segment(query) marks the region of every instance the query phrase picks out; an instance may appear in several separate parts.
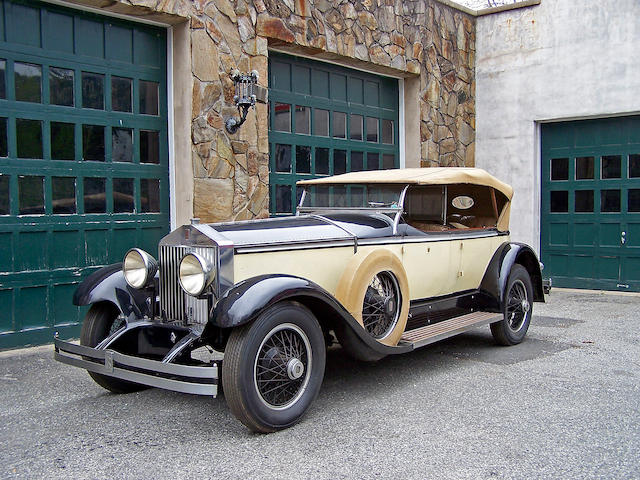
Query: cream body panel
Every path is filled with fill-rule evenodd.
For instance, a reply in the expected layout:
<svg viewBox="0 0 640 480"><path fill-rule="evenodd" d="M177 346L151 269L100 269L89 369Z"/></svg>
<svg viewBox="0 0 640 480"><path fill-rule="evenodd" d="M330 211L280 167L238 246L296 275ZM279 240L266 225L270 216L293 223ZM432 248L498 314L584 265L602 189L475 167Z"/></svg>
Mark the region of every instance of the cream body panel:
<svg viewBox="0 0 640 480"><path fill-rule="evenodd" d="M457 279L455 289L455 291L462 291L478 288L481 282L485 272L497 248L503 243L509 241L509 236L498 236L494 237L468 239L452 242L452 248L457 250L459 258L459 267L456 274Z"/></svg>
<svg viewBox="0 0 640 480"><path fill-rule="evenodd" d="M452 269L456 268L455 261L452 257L451 241L432 242L419 243L407 243L403 245L403 255L402 259L411 290L411 299L422 299L451 293L455 287L456 278L451 273Z"/></svg>

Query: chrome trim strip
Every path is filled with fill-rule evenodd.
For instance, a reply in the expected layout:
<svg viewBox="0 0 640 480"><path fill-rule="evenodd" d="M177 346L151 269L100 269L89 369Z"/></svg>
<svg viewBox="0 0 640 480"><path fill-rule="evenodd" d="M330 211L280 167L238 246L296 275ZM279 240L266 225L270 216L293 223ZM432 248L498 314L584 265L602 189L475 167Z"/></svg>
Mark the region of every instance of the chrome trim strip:
<svg viewBox="0 0 640 480"><path fill-rule="evenodd" d="M312 214L310 217L319 219L333 226L342 230L352 237L354 244L354 254L357 253L358 243L358 239L357 235L338 223L330 219L320 215Z"/></svg>
<svg viewBox="0 0 640 480"><path fill-rule="evenodd" d="M225 291L231 288L235 285L234 278L233 255L234 257L234 242L223 235L208 224L198 224L192 226L202 233L213 240L218 245L218 255L217 255L215 296L218 300Z"/></svg>
<svg viewBox="0 0 640 480"><path fill-rule="evenodd" d="M260 245L244 247L240 247L236 249L236 254L271 252L296 250L317 249L343 247L355 247L352 238L339 241L330 241L322 243L317 242L311 243L307 242L296 244L289 243L273 244L266 246L260 246Z"/></svg>
<svg viewBox="0 0 640 480"><path fill-rule="evenodd" d="M401 217L404 212L404 204L407 191L408 185L404 187L401 193L399 201L399 210L396 214L394 218L393 227L392 231L393 235L397 235L399 222Z"/></svg>

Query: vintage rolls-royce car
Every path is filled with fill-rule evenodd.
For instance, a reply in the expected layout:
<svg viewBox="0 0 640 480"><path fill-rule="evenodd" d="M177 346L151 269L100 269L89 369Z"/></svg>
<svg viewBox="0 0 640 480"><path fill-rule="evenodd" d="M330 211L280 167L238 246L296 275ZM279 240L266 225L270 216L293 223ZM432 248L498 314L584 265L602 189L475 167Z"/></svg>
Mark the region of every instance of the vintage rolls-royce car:
<svg viewBox="0 0 640 480"><path fill-rule="evenodd" d="M197 221L174 230L160 241L157 261L151 254L133 247L120 263L93 272L78 288L73 300L76 305L91 305L83 324L79 345L55 339L55 356L57 360L86 369L97 383L112 392L123 393L149 386L215 397L221 385L231 411L250 429L265 433L285 428L300 420L318 394L324 374L326 348L336 339L350 355L365 361L378 361L389 355L401 354L488 323L497 343L511 346L524 340L532 315L532 302L545 300L540 263L530 247L510 241L508 229L512 188L479 168L429 168L360 172L299 182L302 192L296 216L230 223L204 224Z"/></svg>

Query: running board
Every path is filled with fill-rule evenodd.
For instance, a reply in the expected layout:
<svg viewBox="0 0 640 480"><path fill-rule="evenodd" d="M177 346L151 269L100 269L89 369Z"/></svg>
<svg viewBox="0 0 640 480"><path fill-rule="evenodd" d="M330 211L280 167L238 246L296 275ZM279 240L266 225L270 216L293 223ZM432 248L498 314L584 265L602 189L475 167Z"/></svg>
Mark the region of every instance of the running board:
<svg viewBox="0 0 640 480"><path fill-rule="evenodd" d="M478 327L499 321L503 318L502 314L491 312L482 312L480 311L467 314L430 325L425 326L404 332L400 342L410 344L415 349L428 345Z"/></svg>

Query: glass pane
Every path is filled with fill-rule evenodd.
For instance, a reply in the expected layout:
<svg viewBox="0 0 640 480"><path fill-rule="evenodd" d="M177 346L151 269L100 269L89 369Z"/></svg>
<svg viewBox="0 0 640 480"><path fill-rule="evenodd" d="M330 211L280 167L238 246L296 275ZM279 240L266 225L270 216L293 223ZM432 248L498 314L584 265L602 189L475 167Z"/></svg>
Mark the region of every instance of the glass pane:
<svg viewBox="0 0 640 480"><path fill-rule="evenodd" d="M350 117L350 139L355 140L363 140L363 116L351 114Z"/></svg>
<svg viewBox="0 0 640 480"><path fill-rule="evenodd" d="M105 161L105 127L93 125L83 125L83 160L92 161Z"/></svg>
<svg viewBox="0 0 640 480"><path fill-rule="evenodd" d="M276 144L275 161L275 171L281 173L291 173L291 145Z"/></svg>
<svg viewBox="0 0 640 480"><path fill-rule="evenodd" d="M628 212L640 212L640 189L630 189L628 192ZM0 207L1 209L1 204Z"/></svg>
<svg viewBox="0 0 640 480"><path fill-rule="evenodd" d="M133 188L134 180L131 178L113 178L113 209L114 213L127 213L134 212L134 195Z"/></svg>
<svg viewBox="0 0 640 480"><path fill-rule="evenodd" d="M4 175L0 174L0 215L10 215L10 193L9 191L10 187L10 178L8 175Z"/></svg>
<svg viewBox="0 0 640 480"><path fill-rule="evenodd" d="M568 212L568 191L550 191L550 211L554 213L561 213Z"/></svg>
<svg viewBox="0 0 640 480"><path fill-rule="evenodd" d="M100 109L100 110L104 109L104 75L95 73L86 72L82 72L82 106L85 108Z"/></svg>
<svg viewBox="0 0 640 480"><path fill-rule="evenodd" d="M16 129L17 151L19 158L28 158L39 159L43 158L42 135L42 122L38 120L16 119Z"/></svg>
<svg viewBox="0 0 640 480"><path fill-rule="evenodd" d="M15 96L16 100L37 103L41 102L42 82L42 67L39 65L19 62L15 62L14 66L15 82Z"/></svg>
<svg viewBox="0 0 640 480"><path fill-rule="evenodd" d="M333 200L332 205L336 207L347 207L347 190L346 186L337 185L333 187Z"/></svg>
<svg viewBox="0 0 640 480"><path fill-rule="evenodd" d="M75 160L75 125L71 123L51 122L50 126L51 144L51 158L55 160Z"/></svg>
<svg viewBox="0 0 640 480"><path fill-rule="evenodd" d="M383 169L391 169L395 168L395 155L391 154L383 154Z"/></svg>
<svg viewBox="0 0 640 480"><path fill-rule="evenodd" d="M296 173L311 173L311 147L307 146L296 146Z"/></svg>
<svg viewBox="0 0 640 480"><path fill-rule="evenodd" d="M113 76L111 82L111 89L112 109L113 111L128 112L132 112L132 79L128 78Z"/></svg>
<svg viewBox="0 0 640 480"><path fill-rule="evenodd" d="M392 120L382 119L382 143L387 144L394 144L394 123Z"/></svg>
<svg viewBox="0 0 640 480"><path fill-rule="evenodd" d="M139 81L140 89L140 114L158 115L158 108L159 95L158 91L159 87L158 83L149 81Z"/></svg>
<svg viewBox="0 0 640 480"><path fill-rule="evenodd" d="M0 117L0 157L7 157L8 155L7 130L7 118Z"/></svg>
<svg viewBox="0 0 640 480"><path fill-rule="evenodd" d="M333 155L333 159L334 175L346 173L347 169L346 158L346 150L334 150Z"/></svg>
<svg viewBox="0 0 640 480"><path fill-rule="evenodd" d="M336 138L346 138L346 113L340 112L335 112L334 110L333 115L332 136Z"/></svg>
<svg viewBox="0 0 640 480"><path fill-rule="evenodd" d="M569 162L569 158L556 158L551 160L551 180L555 181L562 180L568 180Z"/></svg>
<svg viewBox="0 0 640 480"><path fill-rule="evenodd" d="M106 182L105 178L84 178L84 207L85 213L106 213L106 187L105 189Z"/></svg>
<svg viewBox="0 0 640 480"><path fill-rule="evenodd" d="M154 131L140 130L140 162L143 163L159 164L159 131Z"/></svg>
<svg viewBox="0 0 640 480"><path fill-rule="evenodd" d="M316 148L315 153L315 173L318 175L329 175L329 148Z"/></svg>
<svg viewBox="0 0 640 480"><path fill-rule="evenodd" d="M368 152L367 155L367 170L378 170L379 168L379 154L377 153Z"/></svg>
<svg viewBox="0 0 640 480"><path fill-rule="evenodd" d="M601 190L601 212L610 213L615 213L620 212L621 208L621 199L620 190Z"/></svg>
<svg viewBox="0 0 640 480"><path fill-rule="evenodd" d="M0 98L5 100L6 96L6 60L1 58L0 63Z"/></svg>
<svg viewBox="0 0 640 480"><path fill-rule="evenodd" d="M360 171L364 170L364 167L363 152L358 152L352 151L351 154L351 171Z"/></svg>
<svg viewBox="0 0 640 480"><path fill-rule="evenodd" d="M52 177L52 209L54 214L76 214L76 187L75 178L71 177Z"/></svg>
<svg viewBox="0 0 640 480"><path fill-rule="evenodd" d="M640 154L630 154L629 157L629 178L636 178L640 177Z"/></svg>
<svg viewBox="0 0 640 480"><path fill-rule="evenodd" d="M575 192L575 212L581 213L592 212L594 211L594 190L580 190Z"/></svg>
<svg viewBox="0 0 640 480"><path fill-rule="evenodd" d="M74 72L73 70L54 67L49 67L49 74L50 104L65 106L74 106Z"/></svg>
<svg viewBox="0 0 640 480"><path fill-rule="evenodd" d="M275 189L276 193L275 204L275 209L277 213L292 213L292 207L291 194L292 190L290 185L276 185Z"/></svg>
<svg viewBox="0 0 640 480"><path fill-rule="evenodd" d="M378 118L367 117L366 122L367 141L372 142L378 142Z"/></svg>
<svg viewBox="0 0 640 480"><path fill-rule="evenodd" d="M141 192L140 196L142 212L149 213L155 213L160 212L160 179L141 179Z"/></svg>
<svg viewBox="0 0 640 480"><path fill-rule="evenodd" d="M576 160L576 164L575 166L576 170L575 174L576 180L589 179L594 179L594 157L577 157Z"/></svg>
<svg viewBox="0 0 640 480"><path fill-rule="evenodd" d="M329 111L320 109L314 109L314 121L313 134L318 136L322 136L329 137Z"/></svg>
<svg viewBox="0 0 640 480"><path fill-rule="evenodd" d="M602 156L602 179L606 179L621 178L621 155L615 155L611 156Z"/></svg>
<svg viewBox="0 0 640 480"><path fill-rule="evenodd" d="M18 180L19 196L19 211L20 215L37 214L45 214L44 201L44 176L19 176Z"/></svg>
<svg viewBox="0 0 640 480"><path fill-rule="evenodd" d="M291 106L288 104L279 103L275 103L275 106L273 127L275 131L291 132Z"/></svg>
<svg viewBox="0 0 640 480"><path fill-rule="evenodd" d="M310 127L311 117L310 113L312 109L309 107L296 105L295 116L295 123L296 133L301 134L310 134L311 129Z"/></svg>
<svg viewBox="0 0 640 480"><path fill-rule="evenodd" d="M132 129L120 128L112 128L112 160L115 162L133 162L133 144L132 137L133 133Z"/></svg>

